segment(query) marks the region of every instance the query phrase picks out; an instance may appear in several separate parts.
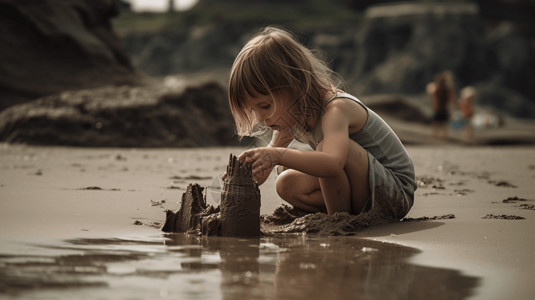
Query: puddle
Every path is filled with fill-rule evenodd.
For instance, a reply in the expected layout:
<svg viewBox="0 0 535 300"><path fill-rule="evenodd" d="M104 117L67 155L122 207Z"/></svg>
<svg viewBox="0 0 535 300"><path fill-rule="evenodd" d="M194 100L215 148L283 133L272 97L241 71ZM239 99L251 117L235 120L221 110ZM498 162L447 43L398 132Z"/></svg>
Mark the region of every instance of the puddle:
<svg viewBox="0 0 535 300"><path fill-rule="evenodd" d="M408 259L421 252L413 248L351 237L328 237L297 235L285 235L256 239L242 239L218 237L200 237L181 234L161 235L140 240L128 239L74 239L55 246L40 246L47 255L0 255L0 295L38 299L126 299L153 299L157 298L190 299L334 299L348 298L369 299L462 299L471 296L481 279L464 275L458 271L414 265Z"/></svg>

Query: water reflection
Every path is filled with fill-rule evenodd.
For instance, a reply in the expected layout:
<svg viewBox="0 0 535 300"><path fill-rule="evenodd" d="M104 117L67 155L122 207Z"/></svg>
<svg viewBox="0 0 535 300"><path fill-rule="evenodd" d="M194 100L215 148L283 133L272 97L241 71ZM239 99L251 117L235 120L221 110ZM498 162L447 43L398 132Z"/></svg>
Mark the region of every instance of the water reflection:
<svg viewBox="0 0 535 300"><path fill-rule="evenodd" d="M479 282L478 278L466 276L457 271L413 265L407 259L420 252L413 248L350 237L325 237L297 235L272 237L257 239L241 239L214 237L201 237L179 234L137 239L85 239L67 240L65 244L46 248L49 253L43 256L7 255L0 256L0 295L29 295L33 298L53 298L58 299L83 298L88 296L109 299L128 297L139 298L266 299L463 299L471 295Z"/></svg>

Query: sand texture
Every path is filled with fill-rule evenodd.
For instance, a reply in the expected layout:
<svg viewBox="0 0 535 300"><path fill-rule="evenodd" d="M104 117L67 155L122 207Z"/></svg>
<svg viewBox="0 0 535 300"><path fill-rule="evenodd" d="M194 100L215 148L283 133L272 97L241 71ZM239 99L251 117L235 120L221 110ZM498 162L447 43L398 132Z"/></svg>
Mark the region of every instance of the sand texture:
<svg viewBox="0 0 535 300"><path fill-rule="evenodd" d="M275 173L259 189L262 195L261 219L262 236L257 244L249 245L251 238L239 249L241 239L178 234L161 236L166 211L177 211L183 206L193 205L194 199L203 200L206 206L217 207L225 188L221 175L227 171L229 153L241 153L242 148L173 149L101 149L0 145L0 274L3 284L0 295L8 292L40 294L56 299L70 299L99 288L109 292L123 286L125 293L134 297L157 297L142 293L150 291L154 284L171 289L179 282L186 282L177 295L194 292L205 298L224 298L222 293L244 298L293 298L288 284L297 279L310 286L335 286L335 282L351 284L336 276L360 260L353 256L358 253L377 258L385 255L381 247L372 244L358 246L357 241L393 245L393 253L406 250L412 254L396 266L382 259L371 265L355 265L351 272L365 272L354 279L367 295L389 290L392 281L380 279L410 262L410 273L399 273L395 278L407 280L388 299L403 299L394 295L407 296L407 287L422 287L421 294L409 288L411 299L425 299L414 295L431 295L436 300L439 294L424 294L425 287L450 281L450 285L433 286L433 290L447 289L447 299L530 299L535 293L532 279L535 274L535 257L531 251L535 246L535 216L533 208L535 201L535 148L531 146L491 147L443 145L437 146L409 146L408 151L414 161L418 185L414 205L407 216L399 222L362 228L353 227L354 216L344 215L307 214L283 204L275 193ZM294 233L276 233L281 229L295 227L316 218L333 221L329 230L315 229L309 224ZM327 277L318 278L318 273L309 271L324 269L326 263L339 257L341 262L332 265ZM175 217L173 225L195 221L194 215ZM307 262L312 248L323 254ZM320 289L312 289L309 298L322 294ZM277 293L272 294L273 280L278 280ZM103 279L97 283L79 276ZM62 292L49 287L71 287ZM458 285L444 277L461 279ZM370 286L366 278L374 278L376 285ZM192 199L181 199L185 192L192 195ZM215 283L220 289L207 289ZM195 211L206 211L202 204ZM151 268L160 270L153 277ZM241 283L238 291L233 279ZM410 278L420 278L418 283L412 282ZM332 234L345 235L335 239Z"/></svg>
<svg viewBox="0 0 535 300"><path fill-rule="evenodd" d="M160 230L167 232L172 232L214 236L239 237L260 237L260 191L257 184L252 180L250 164L241 164L231 153L228 164L219 206L215 207L206 204L206 194L202 194L204 189L197 184L189 184L182 197L180 209L175 212L167 210L164 224ZM199 177L189 177L194 179Z"/></svg>
<svg viewBox="0 0 535 300"><path fill-rule="evenodd" d="M164 232L172 232L194 234L201 235L216 236L220 235L220 229L219 206L215 208L211 205L207 205L205 197L203 193L204 188L203 188L197 184L189 184L182 196L180 209L174 213L172 210L166 210L165 221L161 229Z"/></svg>
<svg viewBox="0 0 535 300"><path fill-rule="evenodd" d="M226 173L223 190L221 194L221 236L242 237L258 237L260 234L260 191L257 184L252 180L251 168L250 164L241 164L237 159L237 157L231 154L229 160Z"/></svg>

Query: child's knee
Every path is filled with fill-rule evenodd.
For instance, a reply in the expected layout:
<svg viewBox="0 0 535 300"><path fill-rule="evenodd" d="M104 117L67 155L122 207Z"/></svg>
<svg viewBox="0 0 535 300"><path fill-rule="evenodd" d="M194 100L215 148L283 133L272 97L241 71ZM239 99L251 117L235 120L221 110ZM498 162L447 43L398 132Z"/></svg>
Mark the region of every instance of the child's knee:
<svg viewBox="0 0 535 300"><path fill-rule="evenodd" d="M279 174L276 180L276 190L278 195L283 199L287 201L294 198L299 197L297 196L306 191L302 190L306 188L306 183L304 182L303 174L299 172L292 169L287 169Z"/></svg>
<svg viewBox="0 0 535 300"><path fill-rule="evenodd" d="M295 200L302 201L308 201L310 194L316 191L320 188L318 179L317 178L298 171L291 169L289 169L284 171L277 177L275 185L276 190L278 195L284 200L288 202L291 202Z"/></svg>
<svg viewBox="0 0 535 300"><path fill-rule="evenodd" d="M275 187L276 187L276 191L279 196L280 197L285 200L287 199L291 192L291 183L288 181L291 181L291 170L286 170L282 172L277 176Z"/></svg>

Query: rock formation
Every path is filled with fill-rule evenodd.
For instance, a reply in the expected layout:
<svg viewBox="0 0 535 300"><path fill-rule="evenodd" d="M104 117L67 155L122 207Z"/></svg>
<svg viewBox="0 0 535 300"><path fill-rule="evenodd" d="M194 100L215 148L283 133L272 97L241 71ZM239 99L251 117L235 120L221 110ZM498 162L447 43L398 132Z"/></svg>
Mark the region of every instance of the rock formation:
<svg viewBox="0 0 535 300"><path fill-rule="evenodd" d="M0 141L10 143L19 143L39 145L55 145L97 147L190 147L236 145L234 122L228 107L226 92L223 87L215 83L206 83L180 90L169 91L155 87L117 87L111 86L88 90L71 91L45 97L35 101L14 106L0 112Z"/></svg>
<svg viewBox="0 0 535 300"><path fill-rule="evenodd" d="M467 1L415 1L411 2L375 1L316 1L312 4L306 1L296 1L290 6L287 1L269 1L203 0L196 5L195 9L182 15L177 14L176 21L187 20L182 27L174 26L160 32L132 31L125 32L122 37L126 48L139 70L151 75L160 76L184 72L200 72L213 73L213 69L228 69L244 42L266 24L286 24L306 45L324 52L334 71L343 77L348 91L356 93L359 97L380 94L389 94L418 97L425 95L425 87L436 73L447 69L453 72L459 89L468 85L476 86L479 96L478 105L490 106L518 117L531 118L535 117L535 89L531 88L535 78L535 45L533 41L535 34L534 1L486 0ZM342 18L349 11L337 2L351 3L354 8L368 9L349 18ZM298 14L294 9L302 4L309 5L312 12L303 17L300 9ZM218 15L231 3L238 3L239 11L225 11L224 19ZM212 13L214 22L205 24L194 20L204 20ZM283 17L277 14L266 14L266 10L286 11ZM325 23L319 20L323 16L330 16L329 22ZM314 14L320 7L324 8L319 15ZM426 97L422 105L430 105ZM267 16L276 16L276 21Z"/></svg>
<svg viewBox="0 0 535 300"><path fill-rule="evenodd" d="M227 167L227 175L224 182L224 187L221 196L221 236L244 237L256 237L260 235L260 191L257 184L252 179L250 164L241 164L235 155L230 154L229 163Z"/></svg>
<svg viewBox="0 0 535 300"><path fill-rule="evenodd" d="M145 82L144 77L135 71L111 25L110 19L119 14L118 2L113 0L42 0L38 1L26 0L0 0L0 36L2 43L0 50L0 110L9 106L47 95L67 90L84 89L113 84L119 85L126 84L138 85Z"/></svg>
<svg viewBox="0 0 535 300"><path fill-rule="evenodd" d="M386 5L371 6L366 10L364 20L356 40L356 58L348 81L361 94L368 94L386 93L412 95L424 93L426 84L431 81L435 73L445 70L453 71L458 89L468 85L474 85L478 91L478 105L489 105L518 117L529 118L535 116L535 94L528 83L535 81L535 76L531 70L535 64L535 48L528 37L513 23L504 21L497 26L488 26L481 15L479 6L472 2L460 3L426 3L405 2Z"/></svg>

